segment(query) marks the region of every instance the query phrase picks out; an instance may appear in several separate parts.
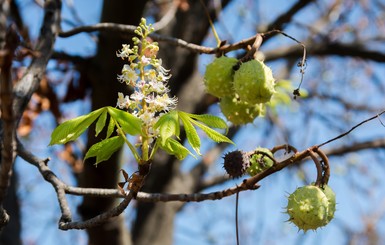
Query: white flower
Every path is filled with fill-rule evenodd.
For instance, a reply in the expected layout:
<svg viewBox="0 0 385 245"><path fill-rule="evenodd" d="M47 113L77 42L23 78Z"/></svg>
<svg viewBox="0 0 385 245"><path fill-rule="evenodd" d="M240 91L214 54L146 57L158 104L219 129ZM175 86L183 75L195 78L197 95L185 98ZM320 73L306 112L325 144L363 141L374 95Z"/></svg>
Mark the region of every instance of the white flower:
<svg viewBox="0 0 385 245"><path fill-rule="evenodd" d="M145 87L146 83L146 81L144 80L140 80L136 83L136 87L140 90L141 90Z"/></svg>
<svg viewBox="0 0 385 245"><path fill-rule="evenodd" d="M137 103L139 103L143 100L144 96L143 94L137 91L136 91L132 94L131 94L130 98Z"/></svg>
<svg viewBox="0 0 385 245"><path fill-rule="evenodd" d="M121 109L128 109L130 105L130 100L128 96L124 96L123 93L119 92L118 95L117 107L119 107Z"/></svg>
<svg viewBox="0 0 385 245"><path fill-rule="evenodd" d="M139 118L142 119L143 123L147 125L151 125L151 122L154 117L154 112L151 112L147 110L145 111L139 115Z"/></svg>
<svg viewBox="0 0 385 245"><path fill-rule="evenodd" d="M156 80L157 76L157 74L156 70L152 69L149 69L146 73L146 75L147 79L151 81Z"/></svg>
<svg viewBox="0 0 385 245"><path fill-rule="evenodd" d="M175 97L171 98L167 95L169 94L164 94L161 96L157 96L155 99L154 104L158 112L159 111L168 111L174 109L175 109L177 102L177 98Z"/></svg>
<svg viewBox="0 0 385 245"><path fill-rule="evenodd" d="M129 65L125 64L123 67L122 71L122 75L118 75L118 80L122 82L124 82L129 85L134 86L139 77L138 76L135 70L132 69Z"/></svg>
<svg viewBox="0 0 385 245"><path fill-rule="evenodd" d="M123 58L122 59L130 57L128 56L133 53L131 49L130 50L130 45L126 44L123 44L122 46L122 50L120 52L116 52L117 57Z"/></svg>
<svg viewBox="0 0 385 245"><path fill-rule="evenodd" d="M123 59L127 58L128 64L123 65L121 75L118 75L118 80L134 87L134 91L130 96L126 96L122 93L118 93L117 107L128 110L129 109L133 115L141 119L143 123L143 132L146 132L147 143L152 143L154 139L159 136L159 129L154 129L154 125L162 114L167 112L176 108L177 98L175 97L170 98L168 94L169 90L167 82L171 76L170 71L162 67L162 60L156 58L159 48L156 43L143 42L136 38L135 45L141 44L143 49L141 52L137 45L132 48L128 45L123 45L121 50L117 52L117 56Z"/></svg>
<svg viewBox="0 0 385 245"><path fill-rule="evenodd" d="M168 91L164 83L156 81L151 81L148 83L150 86L150 90L153 92L160 94L167 92L168 92Z"/></svg>
<svg viewBox="0 0 385 245"><path fill-rule="evenodd" d="M156 64L154 64L154 66L159 74L158 77L161 79L159 80L165 81L169 80L171 77L170 70L168 70L163 67L162 66L162 61L160 58Z"/></svg>
<svg viewBox="0 0 385 245"><path fill-rule="evenodd" d="M143 66L147 66L146 65L150 64L151 59L144 56L141 57L141 62Z"/></svg>

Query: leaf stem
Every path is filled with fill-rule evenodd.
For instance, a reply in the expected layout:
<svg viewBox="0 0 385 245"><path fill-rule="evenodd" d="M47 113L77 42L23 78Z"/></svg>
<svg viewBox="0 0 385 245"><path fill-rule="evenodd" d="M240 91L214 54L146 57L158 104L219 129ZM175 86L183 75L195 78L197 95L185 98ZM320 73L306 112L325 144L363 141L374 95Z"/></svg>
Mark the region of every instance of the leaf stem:
<svg viewBox="0 0 385 245"><path fill-rule="evenodd" d="M139 163L141 159L141 158L138 153L134 146L128 141L124 132L117 122L115 122L116 127L117 126L119 133L123 138L126 144L129 148L133 154L135 158L135 160Z"/></svg>
<svg viewBox="0 0 385 245"><path fill-rule="evenodd" d="M151 151L149 158L149 160L153 159L155 155L155 154L157 151L159 147L158 141L156 139L154 146Z"/></svg>
<svg viewBox="0 0 385 245"><path fill-rule="evenodd" d="M205 13L209 22L211 28L214 36L216 40L217 44L218 49L220 47L222 42L221 41L213 23L208 10L204 2L202 1L204 0L200 0L201 3L205 11Z"/></svg>

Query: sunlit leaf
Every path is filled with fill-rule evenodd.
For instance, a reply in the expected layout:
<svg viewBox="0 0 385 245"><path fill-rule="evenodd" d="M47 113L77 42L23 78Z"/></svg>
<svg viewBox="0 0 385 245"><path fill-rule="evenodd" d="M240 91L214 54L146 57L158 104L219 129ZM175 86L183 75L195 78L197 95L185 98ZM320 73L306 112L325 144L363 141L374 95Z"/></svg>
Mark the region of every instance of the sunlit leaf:
<svg viewBox="0 0 385 245"><path fill-rule="evenodd" d="M115 128L115 123L116 123L114 119L111 117L109 121L109 123L107 127L107 131L106 138L109 138L112 134Z"/></svg>
<svg viewBox="0 0 385 245"><path fill-rule="evenodd" d="M211 128L225 129L229 128L228 127L225 121L222 119L216 116L208 114L199 115L187 113L182 112L183 114L187 114L189 117L197 120L205 124Z"/></svg>
<svg viewBox="0 0 385 245"><path fill-rule="evenodd" d="M206 134L209 138L216 142L225 142L234 144L230 139L218 132L214 130L199 122L195 121L190 121L198 127L202 129Z"/></svg>
<svg viewBox="0 0 385 245"><path fill-rule="evenodd" d="M85 115L81 116L67 121L61 124L52 132L51 139L49 145L60 144L64 144L70 141L72 141L78 138L100 115L105 109L106 108L102 108Z"/></svg>
<svg viewBox="0 0 385 245"><path fill-rule="evenodd" d="M159 134L162 141L161 144L164 145L166 140L174 135L178 136L179 138L180 130L179 119L177 111L172 111L168 113L163 115L162 115L154 126L155 128L159 128Z"/></svg>
<svg viewBox="0 0 385 245"><path fill-rule="evenodd" d="M95 128L95 136L96 138L103 129L105 125L107 116L107 112L108 111L104 110L97 121Z"/></svg>
<svg viewBox="0 0 385 245"><path fill-rule="evenodd" d="M115 136L101 141L91 146L86 155L84 159L87 159L91 157L96 157L96 160L95 164L97 164L103 161L105 161L109 159L113 153L120 149L124 143L124 141L123 137L119 136Z"/></svg>
<svg viewBox="0 0 385 245"><path fill-rule="evenodd" d="M108 111L111 117L118 123L125 133L132 135L136 135L141 134L141 127L142 121L138 118L131 114L125 111L115 108L111 107L108 107Z"/></svg>
<svg viewBox="0 0 385 245"><path fill-rule="evenodd" d="M178 114L179 115L183 123L185 132L186 132L186 136L189 143L192 147L197 153L197 154L201 155L200 152L200 148L201 142L198 134L196 130L190 121L191 120L193 120L185 113Z"/></svg>
<svg viewBox="0 0 385 245"><path fill-rule="evenodd" d="M171 155L174 155L180 160L184 159L188 154L193 155L190 151L179 142L174 139L170 138L168 138L165 142L165 144L159 144L160 148L161 148Z"/></svg>

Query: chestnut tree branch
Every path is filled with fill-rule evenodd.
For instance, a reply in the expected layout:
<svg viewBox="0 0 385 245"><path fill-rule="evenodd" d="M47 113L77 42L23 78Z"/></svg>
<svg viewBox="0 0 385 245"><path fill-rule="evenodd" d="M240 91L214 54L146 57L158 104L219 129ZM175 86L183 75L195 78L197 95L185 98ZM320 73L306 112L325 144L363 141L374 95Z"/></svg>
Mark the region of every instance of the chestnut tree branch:
<svg viewBox="0 0 385 245"><path fill-rule="evenodd" d="M326 55L336 55L346 57L354 57L366 59L378 62L385 62L385 53L369 50L358 44L330 43L313 43L305 43L306 47L306 51L310 54L323 56ZM273 30L265 33L258 34L242 40L233 44L227 44L217 48L215 48L189 43L181 39L165 36L155 33L150 34L150 37L156 41L161 41L169 43L173 45L185 48L193 52L208 54L226 53L235 50L244 49L253 44L258 36L262 36L265 41L272 36L280 33L286 35L278 30ZM136 26L112 23L99 23L99 24L77 27L68 31L60 32L58 36L65 38L84 32L88 33L98 31L103 32L123 34L133 34ZM300 57L303 53L303 46L294 45L291 46L280 48L265 52L266 60L268 61L283 58Z"/></svg>
<svg viewBox="0 0 385 245"><path fill-rule="evenodd" d="M378 118L383 114L385 113L385 110L376 115L361 122L352 127L351 129L347 131L342 134L338 135L338 136L327 141L318 145L318 147L321 147L332 142L345 136L352 132L353 130L366 123L374 119Z"/></svg>
<svg viewBox="0 0 385 245"><path fill-rule="evenodd" d="M305 43L308 54L321 56L334 55L346 57L360 58L377 62L385 62L385 53L378 51L369 50L356 43L347 44L343 43L330 43L326 42L318 43L310 42L312 43ZM279 48L269 51L264 52L267 61L271 61L279 59L283 57L290 58L296 58L302 55L303 49L296 45Z"/></svg>
<svg viewBox="0 0 385 245"><path fill-rule="evenodd" d="M48 166L49 159L41 159L35 156L24 148L24 146L20 143L18 143L17 148L17 152L19 156L27 162L37 167L40 173L44 179L52 185L56 192L58 200L62 215L60 219L61 222L70 222L72 219L71 211L70 211L68 203L65 196L65 189L66 185L52 172Z"/></svg>
<svg viewBox="0 0 385 245"><path fill-rule="evenodd" d="M161 41L166 42L173 45L185 48L193 52L209 54L221 53L225 53L229 52L233 50L243 49L247 47L248 45L252 45L256 38L256 36L251 37L243 40L234 44L225 45L219 48L213 48L186 42L185 40L180 39L162 35L156 33L152 33L148 36L157 41ZM68 31L64 31L59 33L59 37L63 38L72 36L83 32L88 33L97 31L109 33L117 33L122 35L127 34L133 34L137 27L138 26L120 24L112 23L99 23L94 25L82 26L74 28Z"/></svg>
<svg viewBox="0 0 385 245"><path fill-rule="evenodd" d="M45 180L49 182L55 189L62 214L59 224L59 228L64 230L73 229L84 229L98 225L113 217L117 216L123 212L133 198L135 198L139 201L150 202L168 202L172 201L187 202L198 202L208 200L218 200L238 193L247 190L254 190L259 188L258 182L290 165L298 163L306 158L310 157L314 158L314 152L320 155L320 151L320 147L345 136L358 127L382 115L385 111L382 112L357 124L348 131L336 137L321 144L313 146L305 150L298 152L294 147L287 145L278 146L274 147L273 152L284 150L293 154L279 162L275 162L273 166L263 171L252 177L244 179L240 184L234 187L219 191L208 193L178 194L149 193L139 192L131 190L124 192L118 190L89 188L82 188L72 187L65 184L51 171L47 165L48 159L44 160L38 158L28 151L19 143L17 149L18 155L28 162L37 167ZM88 220L79 222L72 222L69 207L64 194L69 194L86 196L113 197L124 197L123 201L116 207L97 216ZM369 144L369 143L360 145L360 149L364 149L364 147L383 146L384 141ZM321 155L325 157L324 152ZM333 154L333 152L328 153Z"/></svg>
<svg viewBox="0 0 385 245"><path fill-rule="evenodd" d="M301 10L307 6L309 4L315 0L299 0L289 9L279 16L273 21L270 23L266 29L269 31L278 29L279 30L283 30L286 24L290 22L294 16L296 14Z"/></svg>
<svg viewBox="0 0 385 245"><path fill-rule="evenodd" d="M385 138L381 138L383 139L377 139L368 141L360 142L356 142L352 144L326 150L325 149L325 153L329 156L338 156L346 154L352 152L357 152L362 150L371 149L385 148Z"/></svg>
<svg viewBox="0 0 385 245"><path fill-rule="evenodd" d="M56 192L62 215L59 222L59 228L63 230L74 229L84 229L96 226L113 217L117 216L123 212L130 202L135 194L135 191L130 191L124 195L116 190L111 190L95 189L87 190L87 188L78 188L70 187L60 180L50 169L47 164L48 164L49 159L39 159L31 153L27 151L21 143L19 143L17 149L18 155L28 162L36 166L44 179L52 185ZM65 196L66 193L71 193L71 190L78 194L84 195L88 194L92 195L103 196L103 194L112 195L118 197L124 197L123 201L116 207L95 217L85 221L72 222L72 218L68 203Z"/></svg>
<svg viewBox="0 0 385 245"><path fill-rule="evenodd" d="M53 51L53 48L56 36L60 29L60 24L61 0L46 0L44 6L44 17L36 47L37 56L33 58L31 63L21 80L16 84L13 91L14 95L13 111L17 113L16 118L20 118L32 95L38 88L41 80L46 71L46 67Z"/></svg>

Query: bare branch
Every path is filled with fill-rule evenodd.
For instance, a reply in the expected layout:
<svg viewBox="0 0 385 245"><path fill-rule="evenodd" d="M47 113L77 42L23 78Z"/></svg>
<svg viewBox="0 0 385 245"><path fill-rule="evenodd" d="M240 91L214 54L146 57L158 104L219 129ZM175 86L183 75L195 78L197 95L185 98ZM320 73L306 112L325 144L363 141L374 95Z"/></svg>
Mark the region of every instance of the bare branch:
<svg viewBox="0 0 385 245"><path fill-rule="evenodd" d="M86 63L91 59L76 55L71 55L67 53L63 52L53 52L51 57L52 59L56 59L60 60L69 61L76 64L82 64Z"/></svg>
<svg viewBox="0 0 385 245"><path fill-rule="evenodd" d="M17 148L18 155L26 161L32 164L37 167L39 171L45 180L51 184L56 191L59 204L62 214L60 221L71 221L72 217L67 200L66 200L64 188L67 186L50 170L51 169L47 166L49 159L40 159L31 153L27 151L21 143L18 143Z"/></svg>
<svg viewBox="0 0 385 245"><path fill-rule="evenodd" d="M281 149L290 149L293 153L290 157L280 162L276 162L272 167L252 177L243 180L240 185L220 191L208 193L178 194L166 194L156 193L152 194L141 192L130 191L123 193L118 190L87 188L80 188L67 186L55 176L46 164L48 160L40 160L29 153L19 144L18 151L20 156L37 167L45 179L53 185L57 193L62 212L62 217L59 226L62 230L73 229L83 229L97 225L107 220L120 214L135 196L138 201L149 202L168 202L172 201L187 202L198 202L208 200L218 200L228 196L233 195L246 190L254 190L259 188L258 182L270 175L281 170L286 167L292 164L298 163L308 157L314 157L311 152L316 152L320 155L319 147L346 135L359 126L369 121L374 119L385 112L385 110L374 117L368 119L358 124L345 133L331 140L317 146L311 147L301 152L297 152L295 148L286 145L274 147L274 151ZM63 193L86 196L86 195L103 197L124 197L124 199L117 207L86 221L80 222L71 222L71 215ZM322 156L326 157L322 152Z"/></svg>
<svg viewBox="0 0 385 245"><path fill-rule="evenodd" d="M361 122L354 126L348 131L340 135L325 142L318 145L318 147L321 147L325 145L343 137L347 135L355 129L360 126L372 120L377 118L384 113L385 113L385 110L376 115Z"/></svg>
<svg viewBox="0 0 385 245"><path fill-rule="evenodd" d="M210 187L212 187L223 183L229 180L228 176L227 176L224 174L222 175L215 176L203 181L200 183L199 184L196 189L198 190L196 191L201 191Z"/></svg>
<svg viewBox="0 0 385 245"><path fill-rule="evenodd" d="M338 156L346 154L351 152L355 152L368 149L385 148L385 139L377 139L375 140L368 141L356 143L358 142L356 142L353 144L330 149L329 150L325 150L325 153L329 156Z"/></svg>
<svg viewBox="0 0 385 245"><path fill-rule="evenodd" d="M44 10L45 11L44 18L36 48L36 51L39 55L33 59L22 79L18 82L14 88L14 93L15 99L13 105L13 110L19 114L14 116L18 119L26 107L33 93L38 89L41 79L45 72L48 61L51 56L56 36L60 29L60 22L61 0L46 0Z"/></svg>
<svg viewBox="0 0 385 245"><path fill-rule="evenodd" d="M336 55L350 57L357 57L378 62L385 62L385 54L380 52L365 49L356 44L328 43L322 43L316 44L312 43L306 44L308 54L319 55ZM235 50L242 49L246 49L248 45L252 45L254 43L257 36L253 36L233 44L228 44L218 48L207 47L187 42L181 39L161 35L153 33L149 36L157 41L167 42L173 45L182 47L194 52L207 54L226 53ZM136 26L111 23L100 23L95 25L78 27L68 31L59 33L59 37L69 37L84 32L93 32L97 31L108 32L116 32L122 34L133 34ZM274 60L285 57L292 57L296 58L303 55L303 48L296 45L283 48L274 49L274 51L265 52L266 59L267 61ZM264 34L260 33L265 40L274 34L282 33L281 31L275 30Z"/></svg>
<svg viewBox="0 0 385 245"><path fill-rule="evenodd" d="M346 57L352 57L359 58L376 61L377 62L385 62L385 53L377 51L368 50L364 48L357 44L330 43L325 42L319 43L305 43L307 50L308 54L324 56L327 55L336 55ZM297 58L303 53L303 49L302 49L296 45L281 48L277 48L272 51L267 51L264 53L267 61L276 60L282 58Z"/></svg>
<svg viewBox="0 0 385 245"><path fill-rule="evenodd" d="M238 49L245 48L249 45L252 45L255 40L256 36L254 36L231 45L225 45L219 48L215 48L203 46L187 42L181 39L169 37L154 33L149 36L156 41L161 41L166 42L173 45L182 47L194 52L201 53L210 54L214 54L218 52L222 53L226 53ZM84 32L88 33L97 31L104 32L109 32L123 34L134 34L134 32L137 27L132 25L128 25L112 23L100 23L98 24L78 27L71 30L59 33L59 37L68 37Z"/></svg>
<svg viewBox="0 0 385 245"><path fill-rule="evenodd" d="M199 202L209 200L218 200L245 190L254 190L260 187L256 183L270 175L281 170L286 167L292 164L298 163L304 159L311 156L310 151L319 152L317 145L306 150L299 152L294 151L294 154L288 158L280 162L278 162L272 167L262 172L255 176L243 180L241 184L231 188L220 191L208 193L178 194L156 193L137 192L136 200L144 202L169 202L173 201L186 202ZM59 185L67 194L86 196L90 196L124 198L131 194L129 192L122 193L117 189L82 188L66 185L54 175L45 163L44 160L37 160L36 158L30 157L32 155L25 152L21 146L19 146L19 154L27 161L38 167L45 179L51 183L54 187ZM380 147L385 145L385 140L376 141L371 144L367 143L357 144L362 147L356 150L364 149L364 146L375 146ZM71 225L63 225L63 228L79 229L81 228L73 228L82 226L78 221ZM326 154L331 155L339 154L337 152L329 151L325 151ZM37 164L36 165L36 161L41 163Z"/></svg>
<svg viewBox="0 0 385 245"><path fill-rule="evenodd" d="M291 21L293 16L296 14L302 9L312 2L314 1L310 0L299 0L289 9L279 16L267 27L267 31L273 30L276 29L281 30L283 29L285 24L290 22Z"/></svg>
<svg viewBox="0 0 385 245"><path fill-rule="evenodd" d="M119 192L119 196L123 196L124 200L116 207L108 211L88 220L80 222L72 222L71 213L68 203L65 196L66 192L68 192L69 187L65 184L51 171L47 165L48 159L43 160L38 158L28 151L19 143L18 146L18 154L26 161L32 164L38 168L41 174L47 182L51 183L55 190L57 194L57 198L59 203L62 214L59 223L59 228L63 230L74 229L84 229L92 227L100 224L113 217L117 216L123 212L130 202L135 194L135 191L131 191L124 195ZM106 192L109 194L113 193L114 195L118 194L118 190L101 190L97 191L93 189L89 192L94 194L97 192L101 193ZM78 191L85 188L71 188ZM87 192L83 190L83 194ZM116 193L112 192L116 191Z"/></svg>
<svg viewBox="0 0 385 245"><path fill-rule="evenodd" d="M75 222L59 222L59 228L63 230L76 229L85 229L89 228L94 227L103 223L109 219L117 216L121 214L127 207L134 196L134 191L130 191L128 194L120 204L116 207L95 217L85 221Z"/></svg>
<svg viewBox="0 0 385 245"><path fill-rule="evenodd" d="M166 27L172 20L175 16L176 12L177 14L178 7L177 3L175 1L171 1L169 4L169 8L165 15L157 22L153 24L154 30L157 31L158 31Z"/></svg>

